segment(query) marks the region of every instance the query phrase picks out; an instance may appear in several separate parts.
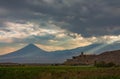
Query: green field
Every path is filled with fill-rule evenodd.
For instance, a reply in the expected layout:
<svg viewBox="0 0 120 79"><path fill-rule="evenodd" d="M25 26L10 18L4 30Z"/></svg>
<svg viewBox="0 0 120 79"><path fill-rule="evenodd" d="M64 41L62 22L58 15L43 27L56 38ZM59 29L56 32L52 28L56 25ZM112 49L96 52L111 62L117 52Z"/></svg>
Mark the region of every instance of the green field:
<svg viewBox="0 0 120 79"><path fill-rule="evenodd" d="M17 67L0 67L0 79L120 79L120 69L119 67L105 68L88 67L74 66L19 66Z"/></svg>

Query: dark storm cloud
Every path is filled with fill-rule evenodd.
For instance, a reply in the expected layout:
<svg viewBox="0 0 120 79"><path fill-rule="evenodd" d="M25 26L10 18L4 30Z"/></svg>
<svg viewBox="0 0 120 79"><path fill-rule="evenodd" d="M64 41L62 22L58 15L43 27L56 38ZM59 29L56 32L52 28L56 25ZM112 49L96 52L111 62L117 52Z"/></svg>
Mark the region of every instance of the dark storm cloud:
<svg viewBox="0 0 120 79"><path fill-rule="evenodd" d="M0 0L0 7L6 8L9 9L7 8L12 9L14 10L15 9L21 8L25 8L26 4L26 0Z"/></svg>
<svg viewBox="0 0 120 79"><path fill-rule="evenodd" d="M120 34L120 21L119 23L120 17L120 1L118 0L0 0L0 11L4 11L5 12L0 12L0 17L1 17L7 20L9 19L16 20L38 21L39 22L41 20L46 21L51 20L57 25L64 29L66 29L73 32L81 34L84 36L92 36L111 35L116 35ZM62 23L62 24L59 23L63 22Z"/></svg>

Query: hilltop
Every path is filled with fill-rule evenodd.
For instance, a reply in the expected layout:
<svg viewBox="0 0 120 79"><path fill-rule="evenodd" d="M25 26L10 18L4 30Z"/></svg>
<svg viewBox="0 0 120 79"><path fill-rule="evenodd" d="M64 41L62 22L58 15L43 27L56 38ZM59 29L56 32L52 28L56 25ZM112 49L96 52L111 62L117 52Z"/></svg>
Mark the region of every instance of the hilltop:
<svg viewBox="0 0 120 79"><path fill-rule="evenodd" d="M104 52L100 54L96 55L95 54L87 55L84 54L82 52L81 55L77 56L75 56L71 59L67 59L64 63L64 64L69 65L92 65L96 62L103 62L110 63L111 62L117 65L120 65L120 50L116 50L114 51L110 51Z"/></svg>

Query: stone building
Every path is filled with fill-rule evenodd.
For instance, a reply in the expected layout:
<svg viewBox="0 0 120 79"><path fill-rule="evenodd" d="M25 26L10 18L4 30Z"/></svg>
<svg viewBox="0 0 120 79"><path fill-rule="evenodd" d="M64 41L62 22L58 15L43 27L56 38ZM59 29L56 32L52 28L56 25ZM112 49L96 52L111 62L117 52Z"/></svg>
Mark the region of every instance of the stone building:
<svg viewBox="0 0 120 79"><path fill-rule="evenodd" d="M82 52L81 51L81 55L77 56L75 56L71 59L67 59L64 63L64 64L69 65L89 65L94 64L95 59L94 61L95 57L96 59L96 55L86 55Z"/></svg>

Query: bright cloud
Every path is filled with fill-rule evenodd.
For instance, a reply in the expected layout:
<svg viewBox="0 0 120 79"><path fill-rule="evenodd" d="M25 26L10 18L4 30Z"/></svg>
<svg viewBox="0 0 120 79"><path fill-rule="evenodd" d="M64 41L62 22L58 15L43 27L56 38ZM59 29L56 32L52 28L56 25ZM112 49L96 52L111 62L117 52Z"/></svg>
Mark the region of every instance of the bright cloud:
<svg viewBox="0 0 120 79"><path fill-rule="evenodd" d="M120 42L120 35L112 35L96 36L88 37L84 37L80 34L74 33L63 29L54 24L52 21L48 21L44 26L46 27L43 27L41 23L28 22L24 23L10 22L4 22L5 27L4 30L0 30L0 42L3 43L23 43L27 44L30 43L34 43L36 44L41 48L47 51L63 50L76 48L78 47L82 47L87 46L91 44L98 43L104 43L108 44L116 42ZM8 50L4 50L7 48L2 49L0 52L1 53L5 53L13 51L17 49L18 48L15 48L7 47ZM5 31L6 30L8 31Z"/></svg>
<svg viewBox="0 0 120 79"><path fill-rule="evenodd" d="M44 36L48 34L55 35L63 32L65 31L57 27L53 24L47 24L48 27L50 27L55 29L41 28L41 25L36 24L28 22L23 24L11 22L6 22L3 24L7 27L4 29L9 31L0 30L0 38L1 36L0 41L5 42L3 41L8 42L13 42L12 39L16 38L23 39L33 35L38 36Z"/></svg>

